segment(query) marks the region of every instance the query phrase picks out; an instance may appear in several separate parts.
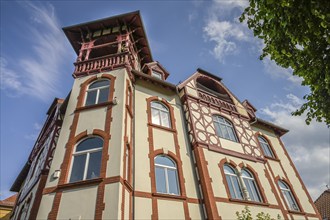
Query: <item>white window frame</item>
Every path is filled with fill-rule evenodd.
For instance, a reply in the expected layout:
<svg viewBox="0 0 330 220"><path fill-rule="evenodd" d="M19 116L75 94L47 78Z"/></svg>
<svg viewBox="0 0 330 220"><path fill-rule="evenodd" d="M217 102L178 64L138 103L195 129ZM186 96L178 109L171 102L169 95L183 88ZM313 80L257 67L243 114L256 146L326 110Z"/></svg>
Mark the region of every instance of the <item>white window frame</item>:
<svg viewBox="0 0 330 220"><path fill-rule="evenodd" d="M258 140L265 155L266 156L268 157L275 158L274 152L273 152L272 148L271 148L269 143L263 136L259 135L258 136Z"/></svg>
<svg viewBox="0 0 330 220"><path fill-rule="evenodd" d="M163 74L157 71L153 70L150 72L152 72L151 75L152 76L158 79L163 80Z"/></svg>
<svg viewBox="0 0 330 220"><path fill-rule="evenodd" d="M260 192L259 189L258 185L253 174L247 169L242 169L241 174L242 172L241 178L242 176L243 183L247 189L250 188L250 191L249 191L248 189L248 193L252 192L253 194L253 195L249 195L251 201L259 202L263 202L263 200ZM243 171L247 172L250 176L245 176L243 175ZM245 182L244 179L247 179L248 183L248 186ZM253 199L250 197L252 196L254 196L252 197L256 199ZM255 189L257 190L253 190L253 186ZM257 194L255 195L254 195L255 192ZM261 200L258 200L259 199Z"/></svg>
<svg viewBox="0 0 330 220"><path fill-rule="evenodd" d="M86 90L85 101L85 106L90 106L93 105L100 104L99 101L99 96L100 90L105 88L109 88L109 92L110 90L110 85L111 81L108 79L102 79L94 81L87 87L89 88ZM89 92L95 91L95 90L97 91L95 101L95 103L91 104L89 104L87 105L87 100ZM100 81L108 81L108 85L94 88L90 89L89 87L95 83ZM108 95L108 100L109 98L109 93ZM103 103L102 101L101 103Z"/></svg>
<svg viewBox="0 0 330 220"><path fill-rule="evenodd" d="M157 191L157 193L167 194L172 195L180 195L180 188L178 176L178 172L175 161L174 161L170 158L167 156L161 155L159 155L155 157L155 181L157 181L156 168L157 167L163 169L164 169L165 173L165 183L166 193ZM168 174L168 170L174 170L176 175L176 185L178 192L178 194L170 193L169 186ZM156 162L156 158L159 157L164 157L168 159L174 163L176 165L173 167L161 164L157 164Z"/></svg>
<svg viewBox="0 0 330 220"><path fill-rule="evenodd" d="M286 203L288 206L290 210L295 211L300 211L300 209L294 196L291 190L291 189L284 181L280 180L279 179L278 184L279 186L282 194L284 198ZM290 196L292 201L293 201L293 204L290 203L288 198L286 197L289 196ZM280 183L281 183L286 187L284 188L282 187ZM287 192L288 194L284 193Z"/></svg>
<svg viewBox="0 0 330 220"><path fill-rule="evenodd" d="M234 169L231 165L227 164L225 164L224 167L223 167L226 180L229 189L230 189L229 187L232 187L235 195L234 194L235 198L234 199L244 200L244 197L242 188L239 176L237 173L236 169ZM236 178L238 182L239 190L240 190L242 195L241 194L242 199L240 199L238 195L239 195L240 192L237 192L237 190L233 182L233 178ZM226 166L231 169L234 173L229 173L226 171L225 166ZM227 180L226 176L229 176L230 182L230 183ZM232 196L229 190L229 191L231 198ZM230 184L230 186L228 185Z"/></svg>
<svg viewBox="0 0 330 220"><path fill-rule="evenodd" d="M236 134L234 126L230 121L223 117L218 115L213 115L213 122L215 125L215 129L217 136L224 139L229 140L236 142L239 142ZM225 137L224 138L223 132L220 125L226 126L225 127L225 128L229 135L229 139ZM232 134L233 137L232 138L230 134ZM219 126L216 126L217 123ZM219 127L219 131L217 128ZM223 121L220 120L223 119Z"/></svg>
<svg viewBox="0 0 330 220"><path fill-rule="evenodd" d="M162 103L163 102L156 101L152 101L151 103L150 101L151 115L151 120L152 124L154 124L165 127L170 128L172 127L171 122L171 118L170 111L167 106ZM168 126L164 125L164 123L161 116L161 112L166 113L168 121ZM158 116L158 123L154 121L153 120L153 112L156 111ZM159 108L155 106L152 106L152 103L157 103L163 106L166 110Z"/></svg>
<svg viewBox="0 0 330 220"><path fill-rule="evenodd" d="M82 154L87 154L86 156L84 169L83 178L83 179L74 182L82 181L86 180L89 163L90 154L93 153L101 151L102 153L103 147L95 148L87 150L76 152L78 145L87 139L90 138L94 137L93 136L84 139L78 143L75 147L74 153L72 155L72 161L70 167L69 179L68 182L70 183L74 183L70 181L72 173L72 169L74 164L75 156L84 155ZM101 139L103 138L99 137L97 138L101 138Z"/></svg>

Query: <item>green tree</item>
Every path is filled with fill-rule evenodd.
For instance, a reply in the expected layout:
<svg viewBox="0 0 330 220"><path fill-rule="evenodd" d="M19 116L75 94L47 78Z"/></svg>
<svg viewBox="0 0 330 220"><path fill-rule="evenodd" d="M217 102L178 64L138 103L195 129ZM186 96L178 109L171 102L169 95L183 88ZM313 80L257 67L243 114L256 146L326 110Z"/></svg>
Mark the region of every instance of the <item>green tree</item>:
<svg viewBox="0 0 330 220"><path fill-rule="evenodd" d="M249 27L257 37L263 39L265 45L262 52L260 59L268 56L280 66L287 68L292 67L294 75L299 76L303 79L302 84L310 87L310 93L303 97L306 102L299 109L292 113L294 115L301 115L306 111L307 114L306 123L309 124L313 118L320 122L325 121L327 125L330 125L330 74L329 70L330 60L330 0L249 0L249 5L244 11L240 18L241 22L246 21Z"/></svg>
<svg viewBox="0 0 330 220"><path fill-rule="evenodd" d="M237 220L253 220L252 215L250 210L246 205L245 208L240 212L236 211ZM275 220L274 218L270 218L272 217L267 213L261 212L256 215L256 220ZM277 217L277 220L281 220L281 218L279 214Z"/></svg>

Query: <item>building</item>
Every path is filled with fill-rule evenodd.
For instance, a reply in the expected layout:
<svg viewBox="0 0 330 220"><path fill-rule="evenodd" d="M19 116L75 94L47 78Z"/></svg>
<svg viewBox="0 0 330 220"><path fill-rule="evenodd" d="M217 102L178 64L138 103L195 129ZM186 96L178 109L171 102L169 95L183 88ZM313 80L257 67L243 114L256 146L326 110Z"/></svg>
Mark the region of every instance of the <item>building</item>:
<svg viewBox="0 0 330 220"><path fill-rule="evenodd" d="M316 199L314 203L319 212L321 217L322 217L322 220L330 220L330 189L327 189Z"/></svg>
<svg viewBox="0 0 330 220"><path fill-rule="evenodd" d="M263 211L275 218L279 215L283 219L319 219L320 217L301 179L280 138L287 130L256 117L256 109L249 101L240 102L222 82L221 78L201 69L199 69L183 82L176 86L166 81L170 73L158 62L153 60L139 11L63 28L65 33L77 55L73 76L74 82L71 92L65 99L55 99L47 112L48 117L28 160L12 187L13 191L19 191L18 201L13 214L13 219L195 219L235 219L237 211L243 210L248 205L253 215Z"/></svg>
<svg viewBox="0 0 330 220"><path fill-rule="evenodd" d="M0 201L0 219L5 220L10 219L10 216L16 201L17 194L15 194L5 199Z"/></svg>

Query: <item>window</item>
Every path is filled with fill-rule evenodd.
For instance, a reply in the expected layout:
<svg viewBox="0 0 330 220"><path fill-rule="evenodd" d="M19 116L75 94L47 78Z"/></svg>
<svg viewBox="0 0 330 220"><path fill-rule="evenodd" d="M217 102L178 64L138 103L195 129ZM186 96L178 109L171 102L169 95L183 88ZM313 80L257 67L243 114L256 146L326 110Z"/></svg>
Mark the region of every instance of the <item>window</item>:
<svg viewBox="0 0 330 220"><path fill-rule="evenodd" d="M238 140L235 133L234 128L231 122L228 120L220 116L216 115L217 116L213 116L213 121L215 126L216 132L216 133L219 137L233 141L238 142Z"/></svg>
<svg viewBox="0 0 330 220"><path fill-rule="evenodd" d="M100 174L101 160L103 144L103 140L99 137L91 137L84 140L78 144L73 155L73 161L70 178L69 182L73 182L90 179L97 178Z"/></svg>
<svg viewBox="0 0 330 220"><path fill-rule="evenodd" d="M261 202L262 202L262 199L260 195L259 190L257 186L256 182L253 176L247 169L243 169L241 173L242 174L242 178L246 188L249 194L249 196L252 201Z"/></svg>
<svg viewBox="0 0 330 220"><path fill-rule="evenodd" d="M102 103L107 102L108 100L109 95L109 91L110 81L108 80L100 80L96 81L90 85L87 91L87 95L85 103L86 106Z"/></svg>
<svg viewBox="0 0 330 220"><path fill-rule="evenodd" d="M269 144L267 140L263 137L259 135L258 138L260 144L265 155L266 156L273 158L275 158L274 153L273 153Z"/></svg>
<svg viewBox="0 0 330 220"><path fill-rule="evenodd" d="M154 70L152 70L152 76L162 80L162 74Z"/></svg>
<svg viewBox="0 0 330 220"><path fill-rule="evenodd" d="M152 124L154 124L162 126L169 128L171 127L169 111L167 107L159 102L151 102L151 110Z"/></svg>
<svg viewBox="0 0 330 220"><path fill-rule="evenodd" d="M240 185L238 176L233 168L229 165L224 165L224 172L226 177L228 188L229 186L230 195L232 198L239 199L243 199L243 195L242 190Z"/></svg>
<svg viewBox="0 0 330 220"><path fill-rule="evenodd" d="M155 173L156 185L156 189L158 193L170 194L179 195L179 186L178 181L177 170L175 162L166 156L164 155L160 155L155 158Z"/></svg>
<svg viewBox="0 0 330 220"><path fill-rule="evenodd" d="M298 206L292 193L288 185L283 181L279 180L278 183L283 195L285 199L285 201L289 207L290 210L299 211L300 211Z"/></svg>

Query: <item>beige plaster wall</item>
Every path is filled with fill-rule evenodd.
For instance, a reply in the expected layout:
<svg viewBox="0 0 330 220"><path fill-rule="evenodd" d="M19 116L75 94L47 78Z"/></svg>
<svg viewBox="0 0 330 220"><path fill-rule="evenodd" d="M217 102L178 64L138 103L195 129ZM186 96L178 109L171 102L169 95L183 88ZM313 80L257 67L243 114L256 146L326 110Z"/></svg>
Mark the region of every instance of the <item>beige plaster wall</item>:
<svg viewBox="0 0 330 220"><path fill-rule="evenodd" d="M150 199L145 198L135 197L135 219L143 220L147 219L151 219L152 213L152 200Z"/></svg>
<svg viewBox="0 0 330 220"><path fill-rule="evenodd" d="M94 219L95 209L97 189L97 186L90 186L88 187L84 187L77 189L67 190L62 192L62 196L58 214L57 218L60 219Z"/></svg>
<svg viewBox="0 0 330 220"><path fill-rule="evenodd" d="M184 215L183 202L179 201L175 201L161 200L160 199L157 201L158 205L158 218L161 219L185 219Z"/></svg>
<svg viewBox="0 0 330 220"><path fill-rule="evenodd" d="M47 219L48 217L48 215L51 210L53 202L55 195L55 193L51 193L53 194L47 194L42 196L42 198L39 209L37 217L37 219Z"/></svg>
<svg viewBox="0 0 330 220"><path fill-rule="evenodd" d="M120 183L113 183L111 184L106 184L105 187L105 196L104 198L105 208L103 212L103 218L110 219L119 219L121 216L120 212L121 198L121 187Z"/></svg>

